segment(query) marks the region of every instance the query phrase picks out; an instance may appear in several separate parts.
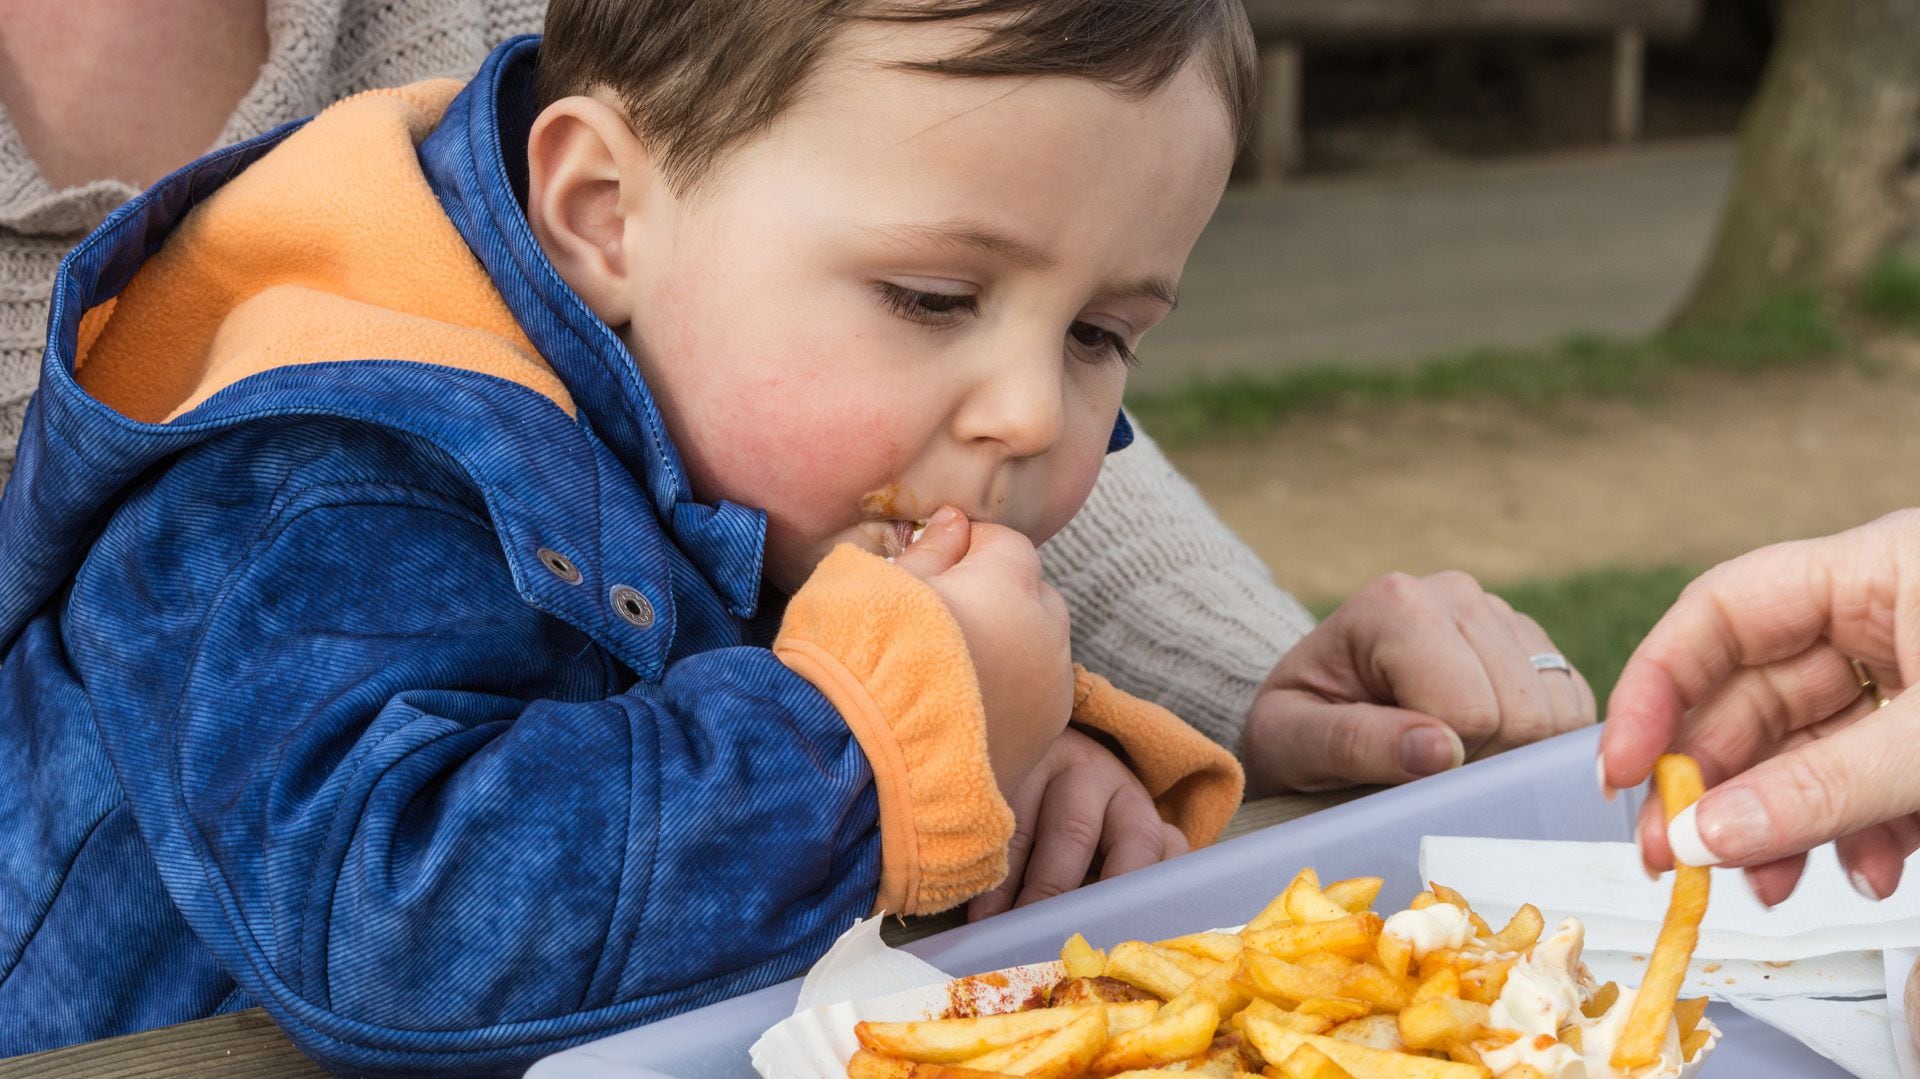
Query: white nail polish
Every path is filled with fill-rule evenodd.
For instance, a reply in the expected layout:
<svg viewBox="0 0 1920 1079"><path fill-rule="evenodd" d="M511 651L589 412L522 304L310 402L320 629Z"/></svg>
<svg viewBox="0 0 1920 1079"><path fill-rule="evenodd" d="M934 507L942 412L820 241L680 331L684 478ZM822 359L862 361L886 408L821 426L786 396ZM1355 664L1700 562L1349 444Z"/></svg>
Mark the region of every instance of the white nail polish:
<svg viewBox="0 0 1920 1079"><path fill-rule="evenodd" d="M1847 875L1855 890L1867 899L1877 902L1882 899L1864 873L1857 869L1851 869Z"/></svg>
<svg viewBox="0 0 1920 1079"><path fill-rule="evenodd" d="M1596 781L1604 800L1609 803L1614 802L1619 792L1607 783L1605 772L1605 761L1603 756L1596 756Z"/></svg>
<svg viewBox="0 0 1920 1079"><path fill-rule="evenodd" d="M1676 862L1680 864L1701 867L1720 865L1721 859L1708 848L1704 842L1696 818L1697 804L1685 809L1672 820L1667 829L1668 841Z"/></svg>

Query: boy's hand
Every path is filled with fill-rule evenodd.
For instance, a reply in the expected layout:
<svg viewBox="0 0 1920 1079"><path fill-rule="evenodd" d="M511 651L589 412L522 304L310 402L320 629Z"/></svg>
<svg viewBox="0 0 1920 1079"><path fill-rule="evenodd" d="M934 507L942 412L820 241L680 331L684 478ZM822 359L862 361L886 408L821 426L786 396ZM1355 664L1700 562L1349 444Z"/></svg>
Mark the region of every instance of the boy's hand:
<svg viewBox="0 0 1920 1079"><path fill-rule="evenodd" d="M1011 800L1017 826L1009 848L1009 875L998 887L973 899L967 908L970 922L1082 886L1098 856L1101 880L1187 853L1188 845L1181 831L1161 819L1147 791L1127 766L1095 740L1071 728L1062 732Z"/></svg>
<svg viewBox="0 0 1920 1079"><path fill-rule="evenodd" d="M1028 538L1013 530L989 523L971 523L958 511L945 506L934 514L922 536L894 561L938 592L961 628L975 668L985 712L989 752L1000 791L1010 800L1065 728L1071 713L1074 687L1067 607L1058 593L1042 579L1038 555Z"/></svg>

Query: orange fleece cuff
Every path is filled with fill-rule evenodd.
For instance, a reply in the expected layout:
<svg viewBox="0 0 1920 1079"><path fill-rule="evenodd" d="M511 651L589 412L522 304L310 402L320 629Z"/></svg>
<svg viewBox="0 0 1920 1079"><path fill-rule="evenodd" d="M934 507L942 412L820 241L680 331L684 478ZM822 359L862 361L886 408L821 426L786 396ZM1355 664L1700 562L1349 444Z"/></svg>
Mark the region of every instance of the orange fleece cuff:
<svg viewBox="0 0 1920 1079"><path fill-rule="evenodd" d="M1071 720L1103 732L1118 741L1131 767L1153 799L1162 818L1180 829L1194 849L1213 842L1241 803L1245 775L1234 756L1159 705L1129 695L1106 680L1076 665L1075 703Z"/></svg>
<svg viewBox="0 0 1920 1079"><path fill-rule="evenodd" d="M876 909L898 914L924 914L946 909L995 886L1008 873L1007 851L1014 827L1013 813L999 791L988 756L984 710L973 663L960 627L934 590L908 572L856 547L842 545L828 555L790 602L772 650L784 664L819 689L842 715L871 763L877 789L882 837L882 872Z"/></svg>

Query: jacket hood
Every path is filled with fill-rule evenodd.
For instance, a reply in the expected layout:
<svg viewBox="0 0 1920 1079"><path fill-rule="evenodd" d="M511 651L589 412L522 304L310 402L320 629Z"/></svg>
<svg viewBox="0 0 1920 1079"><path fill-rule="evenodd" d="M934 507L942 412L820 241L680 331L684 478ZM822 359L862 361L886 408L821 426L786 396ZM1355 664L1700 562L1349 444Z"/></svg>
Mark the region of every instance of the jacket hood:
<svg viewBox="0 0 1920 1079"><path fill-rule="evenodd" d="M176 418L242 378L290 365L375 358L427 362L489 374L533 389L571 414L573 401L552 368L542 359L438 202L419 164L417 148L462 87L444 80L357 96L328 109L193 209L118 296L88 310L80 322L73 364L76 381L97 400L135 421L159 424Z"/></svg>

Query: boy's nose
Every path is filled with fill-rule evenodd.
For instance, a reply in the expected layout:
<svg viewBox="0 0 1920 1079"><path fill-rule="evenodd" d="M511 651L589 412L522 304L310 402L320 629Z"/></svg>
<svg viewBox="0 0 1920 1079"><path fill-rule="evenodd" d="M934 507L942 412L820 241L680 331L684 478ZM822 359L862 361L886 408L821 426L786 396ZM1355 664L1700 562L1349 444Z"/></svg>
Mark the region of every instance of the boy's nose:
<svg viewBox="0 0 1920 1079"><path fill-rule="evenodd" d="M1060 345L1056 342L1050 356L1030 346L1017 353L1004 352L990 361L988 373L979 380L962 404L955 421L955 436L966 442L987 441L999 443L1009 457L1029 457L1048 452L1060 439L1064 424L1066 386Z"/></svg>

